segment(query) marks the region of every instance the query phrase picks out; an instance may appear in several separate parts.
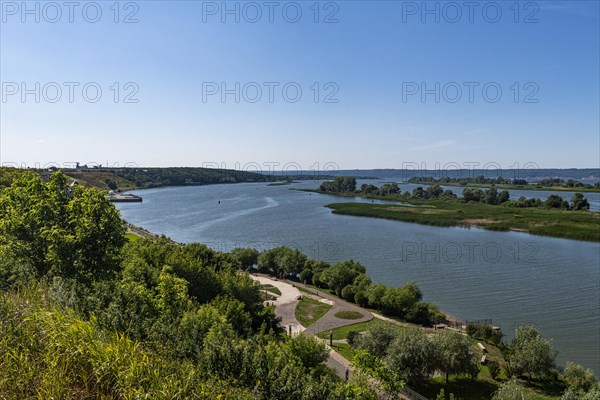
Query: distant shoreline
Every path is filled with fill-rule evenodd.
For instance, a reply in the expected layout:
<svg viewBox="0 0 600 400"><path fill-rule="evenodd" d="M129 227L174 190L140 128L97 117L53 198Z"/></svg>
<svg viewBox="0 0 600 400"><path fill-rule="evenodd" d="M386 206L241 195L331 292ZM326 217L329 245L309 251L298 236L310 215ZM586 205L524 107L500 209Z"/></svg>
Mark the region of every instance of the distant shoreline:
<svg viewBox="0 0 600 400"><path fill-rule="evenodd" d="M545 191L568 192L595 193L600 193L600 188L583 188L556 186L549 187L545 186L538 187L534 184L521 185L507 184L483 184L471 183L463 184L455 182L426 182L407 182L404 184L424 185L428 186L435 185L444 186L463 187L487 189L494 188L498 189L532 191Z"/></svg>

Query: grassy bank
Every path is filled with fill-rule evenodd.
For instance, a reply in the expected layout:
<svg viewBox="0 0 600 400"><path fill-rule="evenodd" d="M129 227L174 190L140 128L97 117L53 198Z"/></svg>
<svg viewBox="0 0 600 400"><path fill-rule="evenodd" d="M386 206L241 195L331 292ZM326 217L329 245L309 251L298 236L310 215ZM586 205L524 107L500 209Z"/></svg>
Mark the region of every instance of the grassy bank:
<svg viewBox="0 0 600 400"><path fill-rule="evenodd" d="M478 227L490 230L503 231L521 231L536 235L588 241L600 242L600 214L586 211L568 211L537 208L515 208L476 203L465 204L457 201L428 200L416 202L420 207L408 207L396 205L391 205L356 203L335 203L326 205L336 214L360 216L380 218L444 227L458 226L463 227Z"/></svg>

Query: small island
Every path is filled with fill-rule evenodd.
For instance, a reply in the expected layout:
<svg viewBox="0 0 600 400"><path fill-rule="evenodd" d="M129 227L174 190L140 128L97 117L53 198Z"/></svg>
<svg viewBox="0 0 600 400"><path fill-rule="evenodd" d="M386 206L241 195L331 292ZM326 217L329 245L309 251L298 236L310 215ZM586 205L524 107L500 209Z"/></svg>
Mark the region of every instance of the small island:
<svg viewBox="0 0 600 400"><path fill-rule="evenodd" d="M495 188L484 190L476 188L464 188L462 199L450 190L444 190L438 185L431 185L426 188L418 187L411 192L401 192L397 183L386 183L380 187L370 184L363 184L360 189L356 189L356 180L351 177L337 177L332 181L324 182L319 189L308 191L344 197L355 197L402 202L397 204L381 204L349 202L328 204L335 214L339 214L381 218L442 227L477 227L490 230L524 232L537 235L588 241L600 242L600 213L589 212L589 203L582 193L575 193L569 201L556 194L551 195L545 200L521 197L512 201L507 190L499 191Z"/></svg>

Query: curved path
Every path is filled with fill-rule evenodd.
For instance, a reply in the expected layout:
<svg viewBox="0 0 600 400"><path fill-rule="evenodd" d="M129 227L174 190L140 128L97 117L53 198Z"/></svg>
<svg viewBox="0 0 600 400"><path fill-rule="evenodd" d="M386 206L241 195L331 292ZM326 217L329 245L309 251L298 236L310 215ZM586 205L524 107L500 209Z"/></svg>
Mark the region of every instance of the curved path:
<svg viewBox="0 0 600 400"><path fill-rule="evenodd" d="M251 278L263 285L271 285L278 288L282 294L276 300L272 302L275 307L275 315L281 318L281 325L288 332L290 332L290 326L292 334L296 334L304 331L305 333L315 335L321 332L335 329L340 327L368 321L373 318L373 314L366 310L337 297L322 292L298 283L285 280L276 280L264 275L250 274ZM327 303L332 304L332 308L324 315L310 326L306 328L301 325L295 317L295 309L299 301L299 296L307 296L315 300ZM343 357L328 346L328 340L323 340L330 352L326 365L335 371L338 376L345 378L347 370L350 377L352 368L350 362ZM341 311L349 311L358 312L364 316L359 319L349 320L335 317L335 314ZM314 293L315 294L311 294L299 291L297 287L301 287Z"/></svg>
<svg viewBox="0 0 600 400"><path fill-rule="evenodd" d="M271 285L277 288L282 294L274 301L268 301L275 306L275 312L276 316L281 318L281 326L289 333L291 327L291 333L296 334L304 331L305 329L297 320L295 317L295 311L296 307L299 302L298 298L303 294L300 291L292 285L286 282L275 280L267 276L250 274L251 278L257 281L262 285Z"/></svg>
<svg viewBox="0 0 600 400"><path fill-rule="evenodd" d="M267 276L250 274L251 278L263 284L269 284L278 288L282 294L278 299L272 302L276 307L276 315L282 317L282 326L289 331L289 326L292 326L292 335L304 331L309 334L315 335L321 332L370 320L374 317L402 326L404 324L381 315L375 314L335 296L308 287L302 284L284 280L275 280ZM307 296L315 300L333 304L331 309L311 326L305 328L295 319L295 311L299 296ZM330 351L326 365L335 371L337 375L344 379L347 373L349 378L352 374L353 367L349 361L328 346L328 340L322 339ZM363 314L362 318L354 320L341 319L334 316L338 311L354 311ZM400 398L406 400L417 399L426 400L426 398L407 387L400 393ZM311 294L299 291L297 286L315 293ZM345 342L345 340L334 340L335 343Z"/></svg>
<svg viewBox="0 0 600 400"><path fill-rule="evenodd" d="M372 313L364 309L346 301L320 291L315 295L304 293L302 294L316 300L322 301L322 299L333 301L333 307L324 315L318 320L310 326L306 328L306 333L315 334L341 327L371 320L374 317ZM336 317L335 314L342 311L351 312L357 312L363 315L358 319L341 319ZM317 293L314 289L309 289L314 292ZM301 287L305 285L297 285Z"/></svg>

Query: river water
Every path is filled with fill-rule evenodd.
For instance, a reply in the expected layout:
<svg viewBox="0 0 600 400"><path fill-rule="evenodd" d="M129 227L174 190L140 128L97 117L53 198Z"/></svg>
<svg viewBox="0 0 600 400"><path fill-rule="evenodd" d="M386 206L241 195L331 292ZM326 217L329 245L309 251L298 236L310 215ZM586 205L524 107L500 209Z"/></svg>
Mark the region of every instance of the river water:
<svg viewBox="0 0 600 400"><path fill-rule="evenodd" d="M318 187L318 182L308 181L284 186L269 186L263 183L164 188L133 191L143 197L143 203L122 203L116 204L127 221L182 243L202 242L221 252L241 246L250 246L262 249L283 245L297 247L310 257L332 262L353 259L363 263L373 281L393 285L399 285L410 280L416 281L423 291L425 300L436 303L447 313L468 319L491 318L510 337L517 325L532 323L540 327L544 336L554 339L554 348L559 351L558 362L562 367L567 360L573 360L600 373L600 244L535 236L517 232L496 232L477 229L435 227L381 219L335 215L323 205L343 201L372 201L358 198L354 200L288 189ZM597 193L586 195L596 210L600 207ZM531 196L545 198L550 192L524 192ZM401 190L412 190L416 185L401 184ZM358 182L379 184L379 180ZM571 198L569 193L559 193L565 198ZM510 193L514 199L522 194ZM454 186L455 193L462 191Z"/></svg>

